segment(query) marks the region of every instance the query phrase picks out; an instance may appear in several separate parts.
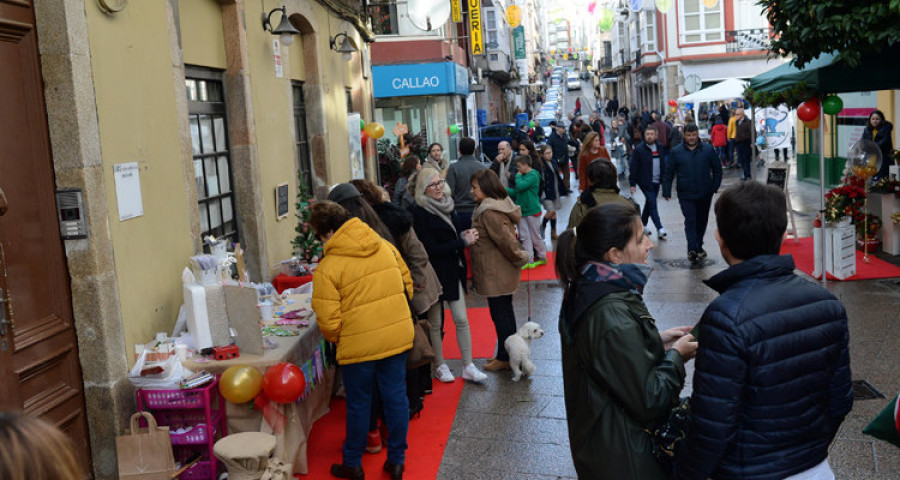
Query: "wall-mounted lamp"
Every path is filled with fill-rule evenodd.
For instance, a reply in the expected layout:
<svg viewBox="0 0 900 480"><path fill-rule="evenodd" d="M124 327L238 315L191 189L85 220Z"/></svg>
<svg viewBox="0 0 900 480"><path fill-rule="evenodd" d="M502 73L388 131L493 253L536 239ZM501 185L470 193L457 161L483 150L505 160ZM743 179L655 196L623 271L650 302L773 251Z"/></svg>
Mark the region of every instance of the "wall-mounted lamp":
<svg viewBox="0 0 900 480"><path fill-rule="evenodd" d="M344 31L330 38L330 48L335 51L342 54L342 58L346 61L351 60L353 52L359 51L350 38ZM338 40L341 36L343 38L339 47L337 45Z"/></svg>
<svg viewBox="0 0 900 480"><path fill-rule="evenodd" d="M281 43L285 46L291 45L293 41L293 36L302 33L293 26L288 19L285 5L271 10L268 14L262 13L262 24L264 31L268 31L273 35L280 36ZM276 28L273 31L271 20L272 15L279 10L282 15L281 20Z"/></svg>

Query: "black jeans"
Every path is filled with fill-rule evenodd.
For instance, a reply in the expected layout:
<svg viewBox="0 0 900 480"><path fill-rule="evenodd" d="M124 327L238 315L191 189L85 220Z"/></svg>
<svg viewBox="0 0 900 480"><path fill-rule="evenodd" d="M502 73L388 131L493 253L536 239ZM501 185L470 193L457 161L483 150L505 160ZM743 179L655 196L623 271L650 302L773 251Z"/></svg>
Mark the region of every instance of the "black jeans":
<svg viewBox="0 0 900 480"><path fill-rule="evenodd" d="M496 359L502 361L509 361L509 356L504 345L505 341L508 337L516 332L516 322L512 299L512 294L495 297L489 297L488 300L489 311L494 324L498 342L497 349Z"/></svg>

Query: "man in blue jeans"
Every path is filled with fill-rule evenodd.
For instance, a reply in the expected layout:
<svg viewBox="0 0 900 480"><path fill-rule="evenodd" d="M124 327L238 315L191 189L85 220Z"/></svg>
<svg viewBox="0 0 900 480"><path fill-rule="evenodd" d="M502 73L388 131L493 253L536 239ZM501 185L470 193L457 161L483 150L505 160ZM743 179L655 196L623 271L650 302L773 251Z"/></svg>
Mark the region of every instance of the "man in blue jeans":
<svg viewBox="0 0 900 480"><path fill-rule="evenodd" d="M645 231L649 236L648 219L651 219L656 227L658 240L666 240L667 233L660 220L657 202L662 174L666 168L666 158L662 154L662 148L657 142L657 128L649 124L644 131L644 141L637 145L633 152L630 165L629 180L631 193L635 194L636 186L640 187L645 199L645 203L641 216Z"/></svg>
<svg viewBox="0 0 900 480"><path fill-rule="evenodd" d="M738 157L738 161L742 169L741 180L751 180L751 144L752 136L751 121L746 118L743 107L735 110L735 128L734 147Z"/></svg>
<svg viewBox="0 0 900 480"><path fill-rule="evenodd" d="M677 190L680 206L685 219L685 233L688 246L688 258L691 263L701 262L708 256L703 247L703 239L707 227L710 207L713 195L720 187L722 176L721 165L716 156L711 145L700 142L697 124L690 123L684 127L684 142L672 150L666 164L662 180L663 197L668 201L671 197L673 179L677 178Z"/></svg>

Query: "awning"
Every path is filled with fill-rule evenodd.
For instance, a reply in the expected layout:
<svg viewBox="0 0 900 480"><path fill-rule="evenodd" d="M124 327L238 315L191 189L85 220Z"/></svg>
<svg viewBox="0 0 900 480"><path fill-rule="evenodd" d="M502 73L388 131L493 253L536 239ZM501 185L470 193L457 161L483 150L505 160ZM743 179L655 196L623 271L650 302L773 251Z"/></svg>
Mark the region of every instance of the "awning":
<svg viewBox="0 0 900 480"><path fill-rule="evenodd" d="M741 98L744 90L749 82L734 78L730 78L711 86L688 95L678 98L678 103L709 102Z"/></svg>
<svg viewBox="0 0 900 480"><path fill-rule="evenodd" d="M705 82L721 81L730 78L749 78L767 71L782 64L784 60L768 60L764 58L757 58L757 59L726 61L711 63L682 63L681 69L685 78L691 75L697 75Z"/></svg>
<svg viewBox="0 0 900 480"><path fill-rule="evenodd" d="M757 92L774 92L787 90L804 81L809 92L828 93L886 90L900 88L900 48L887 48L878 54L864 56L861 60L860 65L854 68L847 67L839 60L835 61L835 55L823 54L809 63L801 70L787 63L750 79L750 86Z"/></svg>

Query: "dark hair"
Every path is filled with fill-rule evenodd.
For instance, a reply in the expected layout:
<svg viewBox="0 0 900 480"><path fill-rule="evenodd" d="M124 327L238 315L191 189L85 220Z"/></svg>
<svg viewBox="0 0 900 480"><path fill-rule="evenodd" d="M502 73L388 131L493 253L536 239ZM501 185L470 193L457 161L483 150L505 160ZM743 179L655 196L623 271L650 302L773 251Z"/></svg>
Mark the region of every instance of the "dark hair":
<svg viewBox="0 0 900 480"><path fill-rule="evenodd" d="M552 148L547 144L542 144L538 149L538 154L542 161L543 159L543 154L548 150L552 152Z"/></svg>
<svg viewBox="0 0 900 480"><path fill-rule="evenodd" d="M787 212L786 199L782 190L772 185L766 185L756 182L744 182L724 191L717 200L714 207L719 235L733 256L741 260L748 260L758 255L777 255L780 250L783 236L787 226Z"/></svg>
<svg viewBox="0 0 900 480"><path fill-rule="evenodd" d="M577 236L574 228L567 230L559 236L557 247L555 266L558 277L568 297L573 290L581 273L581 266L590 261L604 261L604 257L611 248L625 249L636 233L635 221L641 219L635 207L611 203L597 206L588 210L585 216L577 227Z"/></svg>
<svg viewBox="0 0 900 480"><path fill-rule="evenodd" d="M611 188L618 191L617 178L617 170L614 164L607 159L599 158L589 164L587 168L587 177L590 185L600 188Z"/></svg>
<svg viewBox="0 0 900 480"><path fill-rule="evenodd" d="M644 133L646 133L648 131L654 131L652 132L658 133L658 131L657 127L651 124L648 124L644 129Z"/></svg>
<svg viewBox="0 0 900 480"><path fill-rule="evenodd" d="M867 127L871 127L871 121L870 121L873 114L875 114L879 115L882 123L882 126L879 128L884 128L883 124L887 121L884 114L881 110L877 109L876 109L871 112L867 118L867 122L866 125Z"/></svg>
<svg viewBox="0 0 900 480"><path fill-rule="evenodd" d="M434 142L436 143L433 143L428 146L427 153L430 154L433 147L436 146L440 147L443 152L443 147L440 143Z"/></svg>
<svg viewBox="0 0 900 480"><path fill-rule="evenodd" d="M688 123L684 125L683 133L687 133L692 132L697 132L699 131L698 127L696 123Z"/></svg>
<svg viewBox="0 0 900 480"><path fill-rule="evenodd" d="M394 239L388 228L371 206L370 203L361 197L355 197L343 201L338 204L343 207L351 216L359 218L383 238L392 244L395 244Z"/></svg>
<svg viewBox="0 0 900 480"><path fill-rule="evenodd" d="M523 140L519 143L519 147L525 146L528 151L528 155L531 159L531 165L533 168L537 168L537 166L541 164L539 162L540 160L536 150L533 142L527 140Z"/></svg>
<svg viewBox="0 0 900 480"><path fill-rule="evenodd" d="M527 155L517 155L514 160L516 164L526 164L533 167L534 169L533 162L533 161L531 157Z"/></svg>
<svg viewBox="0 0 900 480"><path fill-rule="evenodd" d="M421 162L420 158L416 155L410 155L406 157L406 158L401 168L401 175L404 177L409 177L409 175L417 169Z"/></svg>
<svg viewBox="0 0 900 480"><path fill-rule="evenodd" d="M350 181L357 189L364 200L370 205L375 205L384 203L384 199L381 191L377 185L366 179L355 179Z"/></svg>
<svg viewBox="0 0 900 480"><path fill-rule="evenodd" d="M459 153L462 155L472 155L475 150L475 140L468 137L463 137L459 142Z"/></svg>
<svg viewBox="0 0 900 480"><path fill-rule="evenodd" d="M486 197L501 200L508 197L508 192L503 186L497 174L492 169L482 169L475 172L471 178L471 184L477 184L482 192Z"/></svg>
<svg viewBox="0 0 900 480"><path fill-rule="evenodd" d="M335 232L347 221L352 218L349 212L339 204L328 200L314 202L310 209L310 214L308 222L313 229L317 236L321 236L331 231Z"/></svg>

